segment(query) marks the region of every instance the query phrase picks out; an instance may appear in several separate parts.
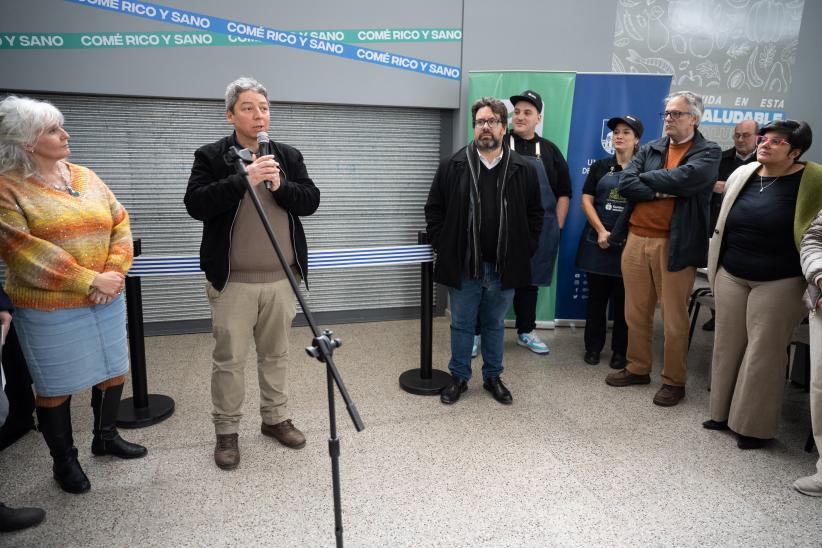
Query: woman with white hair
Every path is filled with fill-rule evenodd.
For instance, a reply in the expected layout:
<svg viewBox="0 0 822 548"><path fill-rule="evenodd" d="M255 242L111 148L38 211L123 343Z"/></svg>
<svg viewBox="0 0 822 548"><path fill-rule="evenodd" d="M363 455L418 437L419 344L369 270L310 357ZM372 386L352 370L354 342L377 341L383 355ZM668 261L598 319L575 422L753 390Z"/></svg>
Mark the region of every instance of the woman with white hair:
<svg viewBox="0 0 822 548"><path fill-rule="evenodd" d="M116 422L128 361L123 290L125 277L134 256L128 215L109 189L90 169L66 161L70 151L61 112L48 102L11 96L0 102L0 257L8 267L5 288L15 307L15 326L35 386L38 423L52 456L54 477L65 492L80 493L90 490L90 483L78 462L73 440L70 412L71 395L92 387L91 403L94 416L92 454L132 458L146 456L146 448L124 441L117 432Z"/></svg>

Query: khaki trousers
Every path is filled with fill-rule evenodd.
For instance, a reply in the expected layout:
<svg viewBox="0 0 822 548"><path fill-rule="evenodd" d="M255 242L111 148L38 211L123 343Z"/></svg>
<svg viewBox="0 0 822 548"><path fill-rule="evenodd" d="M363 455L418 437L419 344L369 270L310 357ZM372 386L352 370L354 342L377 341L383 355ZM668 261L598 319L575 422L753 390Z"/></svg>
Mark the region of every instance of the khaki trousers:
<svg viewBox="0 0 822 548"><path fill-rule="evenodd" d="M630 233L622 256L621 265L625 290L625 317L628 327L627 370L633 374L642 375L650 374L652 367L653 341L653 325L656 303L660 301L664 330L664 363L661 377L664 384L675 386L685 386L688 344L689 321L687 308L695 277L696 267L688 267L678 272L669 272L667 268L669 243L668 238L649 238Z"/></svg>
<svg viewBox="0 0 822 548"><path fill-rule="evenodd" d="M810 407L813 433L818 452L822 455L822 312L818 310L809 318L810 328L811 363L810 384ZM818 482L822 483L822 456L817 460L817 472L814 477Z"/></svg>
<svg viewBox="0 0 822 548"><path fill-rule="evenodd" d="M715 325L715 339L712 362L710 408L711 418L716 421L728 421L728 426L737 434L764 439L774 438L777 432L783 397L788 356L786 350L796 327L807 312L801 300L806 285L802 276L763 282L750 281L733 276L720 267L716 274L714 286L716 312Z"/></svg>
<svg viewBox="0 0 822 548"><path fill-rule="evenodd" d="M276 424L289 418L287 407L288 334L296 311L296 301L286 278L277 282L263 283L227 283L221 294L207 283L206 291L211 307L214 343L211 389L213 406L212 416L217 434L238 433L245 388L245 365L252 338L255 342L260 399L260 413L265 424Z"/></svg>

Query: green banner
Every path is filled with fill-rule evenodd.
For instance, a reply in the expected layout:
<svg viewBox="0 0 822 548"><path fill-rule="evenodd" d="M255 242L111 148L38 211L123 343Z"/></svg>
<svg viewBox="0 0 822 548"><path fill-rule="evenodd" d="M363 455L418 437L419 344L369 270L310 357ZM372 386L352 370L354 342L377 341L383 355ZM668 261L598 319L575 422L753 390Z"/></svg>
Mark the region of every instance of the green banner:
<svg viewBox="0 0 822 548"><path fill-rule="evenodd" d="M449 41L462 41L462 30L458 28L385 28L383 29L356 29L334 30L312 30L290 31L302 34L306 34L312 37L332 41L350 43L404 42L426 42Z"/></svg>
<svg viewBox="0 0 822 548"><path fill-rule="evenodd" d="M220 46L271 45L251 39L235 35L198 31L182 32L106 32L84 33L0 33L0 49L82 49ZM323 40L347 43L459 41L463 35L460 29L410 29L367 29L349 30L295 31L300 34Z"/></svg>
<svg viewBox="0 0 822 548"><path fill-rule="evenodd" d="M89 33L0 33L0 49L84 49L173 47L247 45L253 45L257 43L244 38L215 33L196 31L184 32L111 32Z"/></svg>
<svg viewBox="0 0 822 548"><path fill-rule="evenodd" d="M486 72L468 72L469 87L468 98L469 105L481 97L492 96L504 101L508 105L510 122L512 106L508 101L509 97L517 95L526 90L533 90L540 94L544 102L542 128L536 128L539 134L555 143L566 158L569 136L576 74L569 72L534 72L512 71ZM536 316L538 326L543 327L552 326L555 318L557 269L554 267L554 276L551 286L540 288ZM474 138L470 118L467 123L469 140ZM508 319L513 319L513 314L509 313Z"/></svg>

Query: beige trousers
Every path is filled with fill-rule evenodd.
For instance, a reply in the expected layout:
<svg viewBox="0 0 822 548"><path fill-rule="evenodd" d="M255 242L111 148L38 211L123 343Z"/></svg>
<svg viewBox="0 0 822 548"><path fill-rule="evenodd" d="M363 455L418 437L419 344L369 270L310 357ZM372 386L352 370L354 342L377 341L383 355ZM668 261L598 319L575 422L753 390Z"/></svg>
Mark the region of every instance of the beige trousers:
<svg viewBox="0 0 822 548"><path fill-rule="evenodd" d="M625 290L625 317L628 327L627 370L633 374L642 375L650 374L652 367L653 341L653 325L656 303L660 301L664 330L664 361L662 373L662 383L674 386L685 386L689 328L688 301L694 283L696 267L689 267L677 272L669 272L667 268L669 242L668 238L650 238L629 234L622 256L621 265Z"/></svg>
<svg viewBox="0 0 822 548"><path fill-rule="evenodd" d="M260 392L260 413L265 424L276 424L289 418L287 409L288 335L296 310L296 302L287 279L269 283L227 283L222 293L216 291L210 284L206 284L206 291L211 307L214 343L211 389L213 408L212 413L216 434L230 434L238 432L245 391L245 365L252 338L256 346L258 379Z"/></svg>
<svg viewBox="0 0 822 548"><path fill-rule="evenodd" d="M738 434L764 439L775 438L782 406L788 357L786 350L796 327L807 312L801 300L806 285L802 276L763 282L750 281L733 276L720 266L716 274L714 286L716 312L711 384L710 408L711 418L716 421L727 421L730 428Z"/></svg>
<svg viewBox="0 0 822 548"><path fill-rule="evenodd" d="M818 311L809 318L810 329L811 363L810 384L810 407L813 433L818 452L822 455L822 312ZM822 456L817 460L817 472L814 477L818 482L822 483Z"/></svg>

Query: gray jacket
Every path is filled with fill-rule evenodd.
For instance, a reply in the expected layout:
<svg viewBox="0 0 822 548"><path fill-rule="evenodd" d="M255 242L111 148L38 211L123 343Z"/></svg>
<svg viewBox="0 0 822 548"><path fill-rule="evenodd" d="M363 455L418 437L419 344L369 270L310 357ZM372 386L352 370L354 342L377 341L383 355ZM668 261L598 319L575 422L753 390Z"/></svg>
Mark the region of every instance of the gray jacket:
<svg viewBox="0 0 822 548"><path fill-rule="evenodd" d="M816 281L822 274L822 211L821 211L812 222L805 233L802 239L800 249L800 258L803 273L808 283L808 289L805 294L804 301L810 311L816 308L815 304L822 294Z"/></svg>
<svg viewBox="0 0 822 548"><path fill-rule="evenodd" d="M721 148L715 142L705 139L697 129L693 138L693 144L676 168L664 169L669 140L667 136L643 145L622 174L619 192L629 202L608 238L612 243L621 244L627 239L629 221L634 203L655 200L662 194L676 197L669 234L670 243L667 269L674 273L690 266L705 267L707 260L710 215L709 206L713 185L716 181L721 157Z"/></svg>

